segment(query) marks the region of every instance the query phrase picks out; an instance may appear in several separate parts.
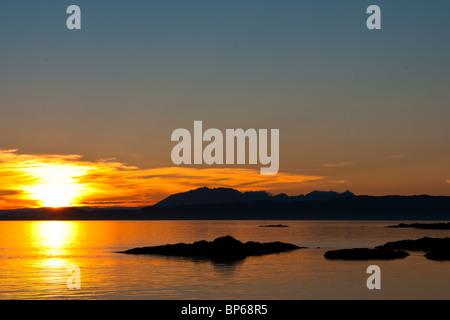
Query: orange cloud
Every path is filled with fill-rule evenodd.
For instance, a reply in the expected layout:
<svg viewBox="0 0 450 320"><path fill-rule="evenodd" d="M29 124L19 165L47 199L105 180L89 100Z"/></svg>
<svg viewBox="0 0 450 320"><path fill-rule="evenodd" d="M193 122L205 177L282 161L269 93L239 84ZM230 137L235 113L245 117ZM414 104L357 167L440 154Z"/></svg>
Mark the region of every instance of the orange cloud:
<svg viewBox="0 0 450 320"><path fill-rule="evenodd" d="M292 174L280 172L272 176L261 176L259 169L233 168L203 168L181 167L167 167L144 169L118 162L113 159L92 161L84 161L80 155L46 155L20 154L15 150L0 150L0 209L47 206L137 206L150 205L173 193L185 191L202 186L213 187L229 187L238 189L242 191L261 190L272 192L289 192L307 184L324 178L319 176Z"/></svg>

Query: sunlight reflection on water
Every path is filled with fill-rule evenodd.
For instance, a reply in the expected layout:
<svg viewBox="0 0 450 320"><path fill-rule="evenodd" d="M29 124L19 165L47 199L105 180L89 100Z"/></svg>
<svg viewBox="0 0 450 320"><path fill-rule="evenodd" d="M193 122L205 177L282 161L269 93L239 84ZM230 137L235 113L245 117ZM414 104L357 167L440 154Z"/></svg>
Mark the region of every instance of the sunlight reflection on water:
<svg viewBox="0 0 450 320"><path fill-rule="evenodd" d="M329 261L323 258L324 251L332 248L353 247L372 247L390 241L405 239L416 239L424 236L447 237L450 231L385 228L397 222L339 221L282 221L290 228L258 228L262 224L279 224L277 221L77 221L9 221L0 223L0 299L66 299L70 298L109 299L306 299L450 299L450 285L449 262L436 262L425 259L422 253L415 253L403 260L370 262L354 261ZM219 264L208 261L174 257L122 255L116 252L133 247L202 240L209 240L228 234L242 241L281 241L309 247L291 252L248 258L233 264ZM382 289L377 292L368 290L365 285L368 264L379 264L382 270ZM78 266L81 271L81 289L67 289L67 280L70 275L66 269L71 266Z"/></svg>

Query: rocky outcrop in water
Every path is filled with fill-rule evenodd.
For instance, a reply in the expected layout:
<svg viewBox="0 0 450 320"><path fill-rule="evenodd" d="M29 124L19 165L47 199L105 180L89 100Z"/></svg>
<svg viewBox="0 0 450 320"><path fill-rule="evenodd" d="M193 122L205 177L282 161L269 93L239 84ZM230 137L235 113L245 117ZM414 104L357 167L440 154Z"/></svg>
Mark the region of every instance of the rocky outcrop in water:
<svg viewBox="0 0 450 320"><path fill-rule="evenodd" d="M226 262L244 259L249 256L256 256L290 251L302 248L292 244L280 242L261 243L251 241L244 243L230 236L223 236L209 242L204 240L190 244L182 243L148 247L135 248L119 252L127 254L150 254L185 257L210 259L219 262Z"/></svg>
<svg viewBox="0 0 450 320"><path fill-rule="evenodd" d="M450 238L435 238L425 237L415 240L404 240L389 242L383 245L376 247L382 249L393 249L415 251L430 251L435 250L450 249Z"/></svg>
<svg viewBox="0 0 450 320"><path fill-rule="evenodd" d="M450 260L450 238L433 238L426 237L415 240L402 240L393 242L389 242L381 246L376 247L378 248L383 249L394 249L416 251L426 251L425 257L432 260Z"/></svg>
<svg viewBox="0 0 450 320"><path fill-rule="evenodd" d="M415 223L409 224L401 223L397 225L389 226L387 227L392 228L410 228L423 229L442 230L450 230L450 222L446 222L448 223Z"/></svg>
<svg viewBox="0 0 450 320"><path fill-rule="evenodd" d="M262 225L258 227L273 227L277 228L284 227L288 227L290 226L280 224L276 225Z"/></svg>

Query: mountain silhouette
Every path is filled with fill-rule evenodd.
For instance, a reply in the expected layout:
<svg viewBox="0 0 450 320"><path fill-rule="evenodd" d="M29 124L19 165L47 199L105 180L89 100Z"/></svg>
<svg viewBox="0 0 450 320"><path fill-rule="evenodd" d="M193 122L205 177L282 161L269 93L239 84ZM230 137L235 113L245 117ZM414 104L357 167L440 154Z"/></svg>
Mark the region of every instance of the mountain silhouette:
<svg viewBox="0 0 450 320"><path fill-rule="evenodd" d="M84 207L76 208L72 207L56 209L44 208L13 210L0 210L0 220L425 220L450 221L450 196L443 196L415 195L411 196L378 196L356 195L348 191L343 193L314 191L305 195L289 196L282 194L273 196L264 191L254 192L242 192L233 189L221 188L214 189L206 188L200 188L186 192L172 195L152 206L132 209L128 208L105 208L99 209Z"/></svg>
<svg viewBox="0 0 450 320"><path fill-rule="evenodd" d="M348 191L341 193L330 191L315 191L311 192L306 195L290 196L284 194L272 195L265 191L255 191L243 192L230 188L213 188L203 187L197 189L171 195L154 205L156 207L174 207L182 205L196 205L215 204L241 202L244 203L252 203L258 201L294 202L297 201L323 201L354 196L355 196L352 192Z"/></svg>

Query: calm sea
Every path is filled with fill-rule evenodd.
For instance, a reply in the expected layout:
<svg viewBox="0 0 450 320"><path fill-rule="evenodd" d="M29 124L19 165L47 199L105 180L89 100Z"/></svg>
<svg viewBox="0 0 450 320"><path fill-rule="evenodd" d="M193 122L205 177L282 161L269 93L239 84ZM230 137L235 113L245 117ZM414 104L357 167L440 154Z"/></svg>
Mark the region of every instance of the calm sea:
<svg viewBox="0 0 450 320"><path fill-rule="evenodd" d="M372 247L390 241L408 239L417 239L424 236L445 237L450 235L450 231L385 228L398 222L392 221L71 221L67 222L51 221L9 221L0 223L0 299L281 299L450 299L450 262L439 262L427 260L420 251L402 260L388 261L328 261L323 256L326 250L337 248ZM155 256L138 256L115 253L121 250L136 247L202 240L211 240L222 235L230 235L241 241L281 241L309 247L291 252L249 258L234 264L215 264L208 261L196 261L191 259ZM366 286L366 269L371 263L381 267L381 290L368 290ZM76 266L80 269L80 289L68 289L67 284L67 267ZM290 228L262 228L257 226L278 223L290 225Z"/></svg>

